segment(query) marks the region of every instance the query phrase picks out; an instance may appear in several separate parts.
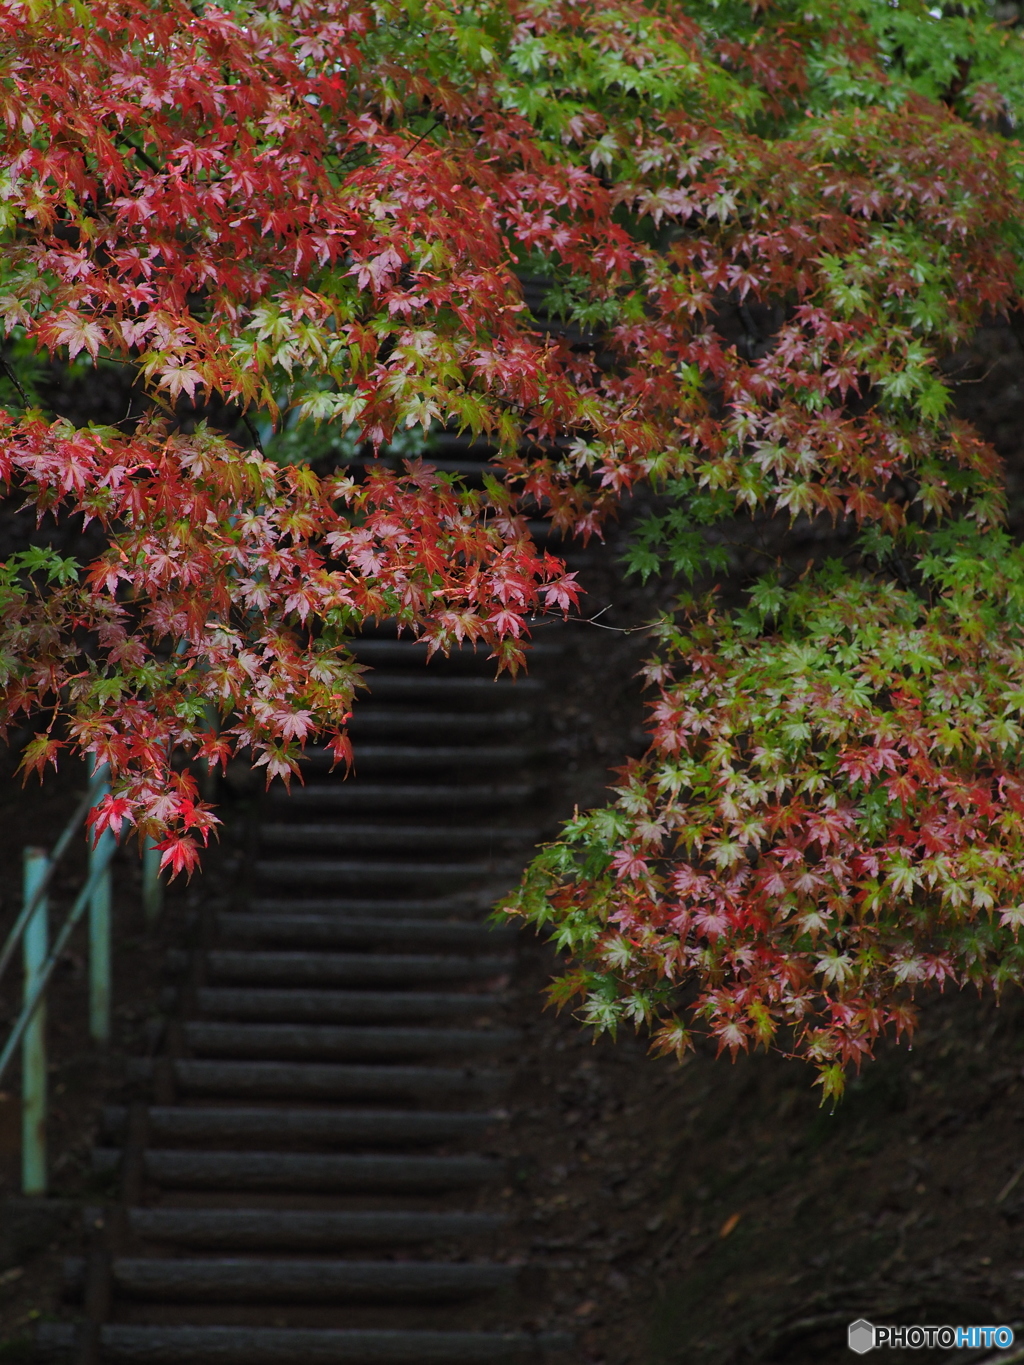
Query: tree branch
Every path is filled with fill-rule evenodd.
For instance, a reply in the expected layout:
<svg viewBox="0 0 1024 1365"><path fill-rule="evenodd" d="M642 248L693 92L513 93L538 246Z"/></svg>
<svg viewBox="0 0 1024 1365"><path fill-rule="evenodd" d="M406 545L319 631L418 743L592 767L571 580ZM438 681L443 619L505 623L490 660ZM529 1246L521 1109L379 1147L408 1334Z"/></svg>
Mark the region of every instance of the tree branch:
<svg viewBox="0 0 1024 1365"><path fill-rule="evenodd" d="M26 408L30 406L29 400L15 372L5 358L0 355L0 366L15 387L23 403Z"/></svg>

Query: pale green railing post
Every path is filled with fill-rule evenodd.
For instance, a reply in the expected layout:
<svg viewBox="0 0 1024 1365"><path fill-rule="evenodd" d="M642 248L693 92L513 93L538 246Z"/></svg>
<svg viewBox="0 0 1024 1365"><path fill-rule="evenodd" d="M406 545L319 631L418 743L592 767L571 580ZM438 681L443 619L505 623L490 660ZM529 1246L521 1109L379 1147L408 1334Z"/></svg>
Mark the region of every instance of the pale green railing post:
<svg viewBox="0 0 1024 1365"><path fill-rule="evenodd" d="M111 872L109 862L98 879L89 900L89 1010L91 1039L101 1046L108 1046L110 1039L111 989ZM90 835L89 850L89 873L109 857L115 840L108 828L94 843ZM95 789L94 804L99 804L109 791L109 782L101 781Z"/></svg>
<svg viewBox="0 0 1024 1365"><path fill-rule="evenodd" d="M216 802L218 783L218 774L216 766L208 760L201 760L201 767L200 790L203 800L210 802ZM208 702L204 706L204 715L207 723L213 732L219 732L220 720L216 706Z"/></svg>
<svg viewBox="0 0 1024 1365"><path fill-rule="evenodd" d="M47 1108L46 1015L45 999L41 999L22 1036L22 1190L25 1195L41 1196L47 1193L46 1128ZM29 1000L48 956L48 899L44 896L39 899L25 927L23 938L24 999ZM30 904L49 868L49 857L44 850L29 847L24 850L24 894L26 907Z"/></svg>
<svg viewBox="0 0 1024 1365"><path fill-rule="evenodd" d="M161 853L154 838L146 836L143 841L142 864L142 899L144 916L147 927L152 928L156 925L162 911L163 888L160 876Z"/></svg>

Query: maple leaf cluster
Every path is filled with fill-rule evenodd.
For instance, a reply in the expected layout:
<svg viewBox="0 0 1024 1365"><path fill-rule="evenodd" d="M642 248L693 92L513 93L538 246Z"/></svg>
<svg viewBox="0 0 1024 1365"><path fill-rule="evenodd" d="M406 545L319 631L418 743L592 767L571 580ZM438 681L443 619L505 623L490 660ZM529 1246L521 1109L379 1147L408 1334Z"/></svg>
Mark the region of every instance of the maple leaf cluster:
<svg viewBox="0 0 1024 1365"><path fill-rule="evenodd" d="M590 260L595 222L608 223L608 198L592 178L549 168L528 142L529 124L508 115L483 143L465 128L494 114L485 96L402 62L373 6L341 3L244 11L132 2L99 4L86 13L3 5L4 245L0 309L8 335L60 354L131 366L150 403L142 421L79 431L36 410L6 412L0 428L0 483L31 510L101 522L110 547L89 566L34 552L10 559L3 570L3 717L48 717L23 759L35 771L72 746L110 763L114 793L99 810L95 828L128 820L160 841L167 866L190 869L215 818L174 756L186 751L216 765L243 750L271 776L294 774L303 743L316 733L350 759L345 731L358 671L343 642L367 620L392 619L441 650L465 640L492 645L499 667L518 667L530 613L576 604L575 577L531 542L514 487L468 492L420 465L321 478L308 467L283 467L205 427L187 433L174 418L179 400L215 397L272 424L283 410L311 421L361 425L366 443L378 447L395 430L444 422L494 432L513 453L527 437L543 442L578 418L568 359L519 323L523 293L513 270L513 241ZM401 117L405 101L451 119L456 135L438 148ZM454 16L438 5L437 46L457 46ZM412 51L418 25L406 15L404 40ZM543 494L544 472L532 471L530 496ZM571 517L575 493L567 486L560 506ZM555 216L569 204L580 225Z"/></svg>
<svg viewBox="0 0 1024 1365"><path fill-rule="evenodd" d="M657 688L650 751L621 771L614 806L577 817L533 863L517 903L520 912L556 926L557 939L581 960L553 989L559 1003L582 993L586 1022L609 1029L628 1019L654 1026L656 1047L681 1054L692 1043L686 1013L704 1024L722 1049L767 1045L788 1029L790 1046L819 1064L826 1095L841 1092L844 1069L865 1057L882 1031L913 1028L908 988L920 983L1019 981L1024 970L1024 875L1024 774L1019 759L1024 723L1024 553L1003 535L987 537L989 591L980 599L962 582L956 532L934 544L922 568L931 601L901 587L856 580L836 561L788 594L765 582L745 610L726 617L694 602L685 622L661 624L661 651L646 669Z"/></svg>
<svg viewBox="0 0 1024 1365"><path fill-rule="evenodd" d="M580 874L572 849L597 826L578 825L537 867L564 866L565 884L516 908L569 924L597 1024L683 985L728 1048L772 1038L783 1023L826 1071L855 1060L887 1024L905 1024L917 967L890 967L928 935L892 927L946 902L924 865L944 838L958 884L974 857L1001 857L1016 748L943 748L939 703L885 673L902 639L959 678L997 729L999 688L1013 690L1017 623L988 569L1014 560L999 531L1006 501L996 454L954 417L940 363L986 316L1011 313L1021 302L1024 164L1011 131L1024 109L1020 36L991 24L979 4L949 16L922 3L603 0L487 0L469 10L448 0L289 0L189 5L179 0L98 0L87 9L3 0L0 41L0 299L7 406L0 419L0 484L32 512L101 523L107 548L90 564L37 548L9 558L0 578L1 723L30 720L29 771L74 748L110 762L114 788L95 825L127 821L160 841L167 865L190 868L216 817L199 798L187 760L245 753L272 776L295 773L304 743L319 735L343 762L358 668L345 643L368 622L390 619L442 651L464 639L488 644L500 667L519 667L532 614L573 608L580 589L561 563L533 545L527 519L544 515L565 532L594 535L625 489L648 482L671 504L640 529L633 566L693 576L717 566L709 524L835 519L856 549L838 585L759 587L782 598L763 619L715 617L668 626L656 747L634 775L648 806L596 815L611 863ZM129 373L140 399L120 425L78 427L42 409L18 374L32 350ZM807 747L794 757L800 793L757 764L748 734L786 726L767 709L735 726L728 717L742 696L766 697L800 640ZM375 460L397 435L444 428L487 441L500 474L477 492L426 464ZM1016 974L1011 946L976 953L938 930L917 957L924 975ZM951 602L971 593L1002 610L970 656ZM857 674L843 631L871 633L871 615L888 642L873 675ZM935 810L974 779L990 796L940 837ZM1021 902L1008 870L991 907L969 890L969 922ZM849 669L857 701L836 682L834 739L818 714L835 670ZM872 877L880 888L855 945L843 937ZM818 912L807 928L827 966L810 968L792 924ZM681 752L710 776L688 783L666 776ZM670 952L663 923L692 913L694 925ZM543 317L527 308L522 280L542 281ZM357 462L302 458L307 450L357 450ZM764 832L742 844L726 805ZM662 867L685 827L683 865Z"/></svg>
<svg viewBox="0 0 1024 1365"><path fill-rule="evenodd" d="M683 1053L700 1027L728 1051L774 1045L815 1062L825 1097L834 1097L883 1032L913 1030L916 986L971 982L1000 989L1024 975L1016 937L1024 914L1020 700L1023 694L1018 553L1000 531L1005 498L996 455L954 415L940 363L984 317L1020 308L1022 165L1018 145L985 127L999 112L1010 124L1021 104L1016 75L1004 63L1009 35L975 30L976 53L990 44L997 80L934 89L935 69L908 52L902 73L891 59L899 44L848 9L845 45L782 22L718 40L715 50L762 100L740 129L660 107L606 163L614 195L636 215L643 288L617 291L602 316L617 343L622 414L640 424L586 450L603 482L652 479L671 505L642 526L630 559L642 575L666 568L685 578L727 567L729 531L767 526L772 517L841 523L849 559L799 583L780 569L750 590L750 607L732 615L691 605L659 629L663 649L647 671L659 690L649 754L623 772L614 804L568 822L562 839L541 852L505 909L551 931L576 963L551 989L559 1005L581 996L580 1017L600 1031L631 1021L652 1028L656 1048ZM593 292L564 288L571 313L582 323L594 316ZM935 39L939 16L915 9L917 49Z"/></svg>

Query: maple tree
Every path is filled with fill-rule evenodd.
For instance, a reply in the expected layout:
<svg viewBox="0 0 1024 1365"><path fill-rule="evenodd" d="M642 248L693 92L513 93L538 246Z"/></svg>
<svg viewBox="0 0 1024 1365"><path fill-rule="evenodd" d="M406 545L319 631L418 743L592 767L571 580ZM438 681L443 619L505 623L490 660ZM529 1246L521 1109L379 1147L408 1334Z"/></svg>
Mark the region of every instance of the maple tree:
<svg viewBox="0 0 1024 1365"><path fill-rule="evenodd" d="M620 194L638 210L684 221L647 259L645 310L619 336L634 353L666 360L662 432L678 426L682 439L658 448L669 509L646 519L630 555L633 569L695 578L728 568L730 535L763 553L766 573L735 612L699 592L657 628L658 652L645 671L656 691L650 752L622 770L613 805L576 817L537 859L507 910L552 929L575 963L551 989L558 1004L581 997L581 1018L601 1030L646 1023L659 1050L684 1054L696 1025L729 1051L775 1045L817 1063L824 1098L834 1096L883 1032L913 1029L915 986L949 981L1001 987L1022 977L1021 708L1024 703L1019 586L1024 557L1001 529L1003 492L996 456L954 415L938 360L966 340L984 313L1012 313L1021 299L1021 161L1017 144L1004 138L1019 112L1019 36L989 25L982 7L950 16L911 6L846 8L846 26L807 33L808 12L707 8L705 33L718 23L717 52L763 96L744 132L701 129L714 148L714 172L692 160L693 138L642 144ZM787 567L770 514L834 519L840 559L794 572ZM647 166L669 162L682 189L643 182Z"/></svg>
<svg viewBox="0 0 1024 1365"><path fill-rule="evenodd" d="M490 645L500 667L519 667L531 612L573 608L578 585L527 533L538 510L572 533L594 534L624 489L650 482L665 500L635 540L633 568L702 578L695 597L659 628L654 746L624 773L615 804L574 820L533 865L510 911L553 926L577 961L554 991L599 1028L646 1021L663 1048L686 1048L692 1014L728 1049L772 1042L815 1059L828 1094L884 1029L911 1027L914 982L1017 979L1021 910L1020 553L1001 529L1005 499L996 455L953 414L940 362L987 316L1020 306L1024 164L1011 132L1024 106L1020 35L973 2L946 12L920 3L611 3L306 0L191 6L175 0L101 0L85 5L0 4L5 411L0 421L0 481L32 510L100 522L107 548L89 565L38 547L9 557L0 577L3 720L34 718L24 766L37 771L72 747L109 762L115 786L95 825L129 823L159 839L169 866L190 868L215 819L176 753L220 763L243 750L272 775L294 773L306 739L321 735L342 762L358 670L345 643L368 620L391 618L442 650L466 638ZM708 574L727 567L721 527L763 528L778 517L836 519L848 554L792 583L777 570L732 614L702 598ZM30 358L38 352L125 369L142 399L120 425L73 427L33 401ZM343 461L435 424L486 437L503 474L474 491L423 462ZM542 328L523 304L523 277L544 279L547 309L570 326Z"/></svg>

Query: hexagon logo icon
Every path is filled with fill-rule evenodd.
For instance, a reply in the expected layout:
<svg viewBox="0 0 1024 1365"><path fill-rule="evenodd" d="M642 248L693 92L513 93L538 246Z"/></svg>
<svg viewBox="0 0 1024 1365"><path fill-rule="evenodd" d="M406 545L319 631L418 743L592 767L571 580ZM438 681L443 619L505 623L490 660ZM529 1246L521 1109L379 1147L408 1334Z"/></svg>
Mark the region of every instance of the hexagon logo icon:
<svg viewBox="0 0 1024 1365"><path fill-rule="evenodd" d="M859 1354L863 1354L873 1349L875 1342L875 1331L873 1325L866 1320L860 1319L848 1326L848 1344L851 1350Z"/></svg>

